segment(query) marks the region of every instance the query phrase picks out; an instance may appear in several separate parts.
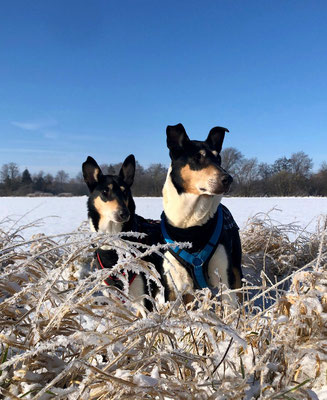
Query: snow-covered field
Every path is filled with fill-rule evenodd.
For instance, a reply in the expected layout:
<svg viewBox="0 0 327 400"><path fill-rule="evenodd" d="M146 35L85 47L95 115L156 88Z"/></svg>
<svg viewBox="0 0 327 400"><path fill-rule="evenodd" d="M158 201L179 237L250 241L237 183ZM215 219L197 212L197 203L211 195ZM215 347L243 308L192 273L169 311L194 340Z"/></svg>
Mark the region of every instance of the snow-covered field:
<svg viewBox="0 0 327 400"><path fill-rule="evenodd" d="M9 216L14 221L19 220L18 224L21 225L34 221L40 218L45 218L41 227L30 228L26 232L26 240L29 235L42 232L48 235L70 232L76 229L81 223L87 219L87 212L86 208L87 196L79 197L64 198L54 197L33 198L19 197L6 197L0 198L0 222ZM266 213L274 209L270 214L271 218L282 224L295 223L302 227L311 231L315 231L316 223L320 215L327 213L327 197L322 198L306 197L295 197L287 198L283 197L261 198L238 198L229 197L223 199L223 203L229 208L240 228L244 227L248 219L260 212ZM147 218L159 219L162 211L162 198L135 198L137 213Z"/></svg>

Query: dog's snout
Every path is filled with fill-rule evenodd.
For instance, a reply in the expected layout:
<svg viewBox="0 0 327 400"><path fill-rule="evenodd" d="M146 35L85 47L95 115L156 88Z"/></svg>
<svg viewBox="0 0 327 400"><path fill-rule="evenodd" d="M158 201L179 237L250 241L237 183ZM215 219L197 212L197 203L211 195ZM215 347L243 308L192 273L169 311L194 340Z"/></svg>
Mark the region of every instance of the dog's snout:
<svg viewBox="0 0 327 400"><path fill-rule="evenodd" d="M125 222L129 219L130 215L129 211L126 209L122 209L118 211L117 215L119 219L121 222Z"/></svg>
<svg viewBox="0 0 327 400"><path fill-rule="evenodd" d="M230 174L225 173L227 174L224 174L221 178L222 184L226 187L230 185L233 181L233 179Z"/></svg>

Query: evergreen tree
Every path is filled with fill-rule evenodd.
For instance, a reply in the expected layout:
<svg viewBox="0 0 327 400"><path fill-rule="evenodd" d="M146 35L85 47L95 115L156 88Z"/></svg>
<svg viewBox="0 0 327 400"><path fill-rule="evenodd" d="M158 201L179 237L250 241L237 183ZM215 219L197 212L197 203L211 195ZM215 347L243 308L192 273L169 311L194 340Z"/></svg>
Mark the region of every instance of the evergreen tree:
<svg viewBox="0 0 327 400"><path fill-rule="evenodd" d="M31 184L32 183L32 179L30 174L27 168L23 171L22 176L22 181L21 179L22 184L27 185Z"/></svg>

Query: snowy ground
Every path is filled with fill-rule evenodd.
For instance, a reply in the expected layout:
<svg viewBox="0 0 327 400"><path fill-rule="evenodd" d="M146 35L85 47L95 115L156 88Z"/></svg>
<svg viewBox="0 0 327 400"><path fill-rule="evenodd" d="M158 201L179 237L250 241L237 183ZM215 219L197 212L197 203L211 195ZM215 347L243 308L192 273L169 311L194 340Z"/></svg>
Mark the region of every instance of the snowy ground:
<svg viewBox="0 0 327 400"><path fill-rule="evenodd" d="M87 196L81 197L62 198L56 197L32 198L20 197L4 197L0 198L0 221L3 221L6 217L10 217L14 221L19 220L18 225L26 224L40 218L45 218L41 227L30 228L26 233L26 239L33 234L42 232L48 235L71 232L77 228L81 223L87 219L87 213L86 206ZM243 228L249 218L260 212L266 213L274 208L277 208L269 215L276 221L284 224L294 222L302 227L312 231L315 230L317 220L321 214L327 214L327 197L313 198L315 197L295 197L287 198L283 197L261 198L248 198L231 197L224 198L222 202L229 208L240 228ZM162 198L136 198L137 213L147 218L159 219L162 209Z"/></svg>

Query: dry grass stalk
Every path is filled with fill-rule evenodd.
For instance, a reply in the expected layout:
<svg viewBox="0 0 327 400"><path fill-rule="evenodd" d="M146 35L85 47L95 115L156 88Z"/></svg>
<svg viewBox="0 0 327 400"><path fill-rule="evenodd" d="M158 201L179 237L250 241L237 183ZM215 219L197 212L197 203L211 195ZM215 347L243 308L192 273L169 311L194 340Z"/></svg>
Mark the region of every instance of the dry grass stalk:
<svg viewBox="0 0 327 400"><path fill-rule="evenodd" d="M310 389L317 391L326 383L327 359L326 321L327 309L327 249L326 230L321 229L314 235L302 234L293 242L287 238L290 230L294 233L294 226L279 226L255 218L242 233L247 271L264 271L257 286L250 284L243 290L247 299L242 307L236 308L214 296L207 290L198 291L193 305L187 308L180 304L180 299L173 303L160 304L156 302L156 310L142 318L138 316L136 308L125 292L120 294L115 288L104 288L102 282L107 272L92 269L93 245L106 244L119 249L119 262L115 269L123 268L144 272L150 280L159 281L154 268L140 260L142 252L133 242L91 234L85 229L70 234L47 237L40 235L29 241L23 239L23 232L16 227L9 232L0 228L0 394L7 399L27 398L40 399L193 399L310 398ZM282 284L271 279L275 275L283 276L292 270L289 290L283 290ZM269 301L269 305L264 301L259 309L258 302L261 298ZM159 248L147 248L148 253Z"/></svg>

